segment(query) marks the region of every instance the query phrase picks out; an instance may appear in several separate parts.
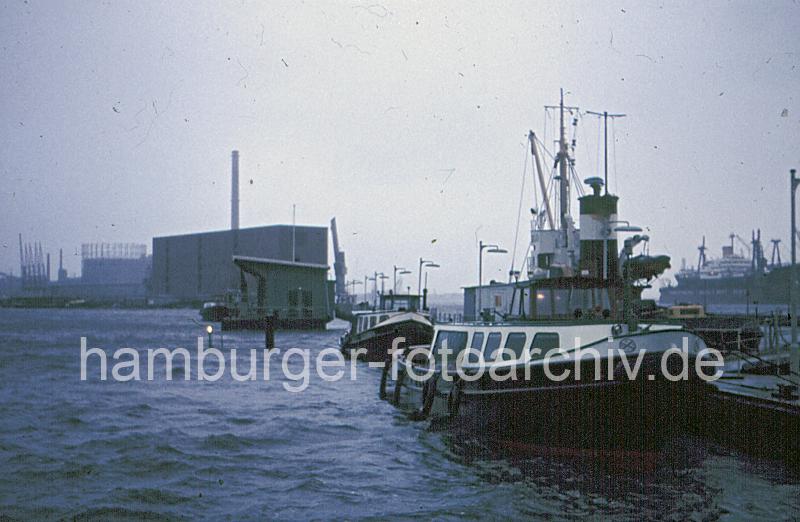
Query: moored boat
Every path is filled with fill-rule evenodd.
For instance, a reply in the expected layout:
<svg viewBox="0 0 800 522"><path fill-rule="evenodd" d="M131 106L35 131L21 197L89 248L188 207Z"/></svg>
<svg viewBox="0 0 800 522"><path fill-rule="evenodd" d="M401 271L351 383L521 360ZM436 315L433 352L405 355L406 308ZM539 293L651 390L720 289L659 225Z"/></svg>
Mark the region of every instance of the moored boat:
<svg viewBox="0 0 800 522"><path fill-rule="evenodd" d="M393 369L387 367L381 393L390 396L400 407L410 410L416 418L447 418L452 426L489 437L497 442L521 448L546 450L549 454L588 452L607 454L633 451L652 456L670 441L687 432L707 384L695 371L697 360L706 346L701 338L675 324L636 323L632 326L608 320L581 319L570 321L530 321L437 325L434 339L427 349L403 353L396 361L397 381L388 378ZM439 360L445 347L452 353L447 366ZM436 363L436 371L430 372L431 359ZM453 363L463 353L460 367Z"/></svg>
<svg viewBox="0 0 800 522"><path fill-rule="evenodd" d="M383 361L387 359L392 346L403 348L409 346L430 342L434 326L426 315L412 311L369 311L367 312L354 312L350 331L344 334L340 341L341 350L347 356L372 361Z"/></svg>
<svg viewBox="0 0 800 522"><path fill-rule="evenodd" d="M428 314L416 310L419 301L418 296L388 295L381 295L380 304L377 310L357 311L352 313L350 329L340 339L340 347L345 356L371 361L385 361L389 355L389 351L393 346L403 348L408 346L429 343L433 333L433 325Z"/></svg>
<svg viewBox="0 0 800 522"><path fill-rule="evenodd" d="M217 302L205 302L199 313L204 321L213 322L220 322L232 315L232 311L226 304Z"/></svg>

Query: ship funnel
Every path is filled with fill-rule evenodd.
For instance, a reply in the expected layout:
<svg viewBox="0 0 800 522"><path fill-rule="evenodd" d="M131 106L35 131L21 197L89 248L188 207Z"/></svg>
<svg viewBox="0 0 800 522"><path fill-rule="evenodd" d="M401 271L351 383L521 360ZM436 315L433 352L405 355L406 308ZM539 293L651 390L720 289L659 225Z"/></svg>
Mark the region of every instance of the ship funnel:
<svg viewBox="0 0 800 522"><path fill-rule="evenodd" d="M589 277L605 279L616 279L618 274L617 236L612 224L617 222L617 207L618 197L608 194L600 195L604 182L600 177L592 177L585 180L586 184L592 188L593 193L579 198L580 208L580 267L581 273Z"/></svg>
<svg viewBox="0 0 800 522"><path fill-rule="evenodd" d="M590 177L583 181L593 189L593 195L599 196L604 185L603 179L599 177Z"/></svg>

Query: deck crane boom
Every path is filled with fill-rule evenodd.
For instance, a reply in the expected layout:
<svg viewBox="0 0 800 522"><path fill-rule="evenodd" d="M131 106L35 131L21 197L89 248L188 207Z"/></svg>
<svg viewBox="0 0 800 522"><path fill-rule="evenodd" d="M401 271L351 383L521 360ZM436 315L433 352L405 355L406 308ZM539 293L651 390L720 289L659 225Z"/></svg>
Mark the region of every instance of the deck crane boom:
<svg viewBox="0 0 800 522"><path fill-rule="evenodd" d="M531 152L535 161L535 165L541 189L544 199L544 205L549 225L551 230L555 229L552 212L551 210L548 193L543 171L542 171L540 158L536 142L536 137L534 131L529 131L529 139L531 147Z"/></svg>

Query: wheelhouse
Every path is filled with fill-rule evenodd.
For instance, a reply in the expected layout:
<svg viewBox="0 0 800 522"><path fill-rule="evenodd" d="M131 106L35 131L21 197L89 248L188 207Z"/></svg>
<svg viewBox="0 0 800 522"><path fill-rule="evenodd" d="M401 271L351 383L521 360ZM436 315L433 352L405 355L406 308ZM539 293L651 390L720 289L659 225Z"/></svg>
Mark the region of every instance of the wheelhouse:
<svg viewBox="0 0 800 522"><path fill-rule="evenodd" d="M585 277L563 277L516 283L505 319L506 318L525 320L552 320L579 319L620 320L622 315L624 289L622 285L614 281ZM640 293L640 290L632 289L631 291ZM636 300L638 296L630 296Z"/></svg>
<svg viewBox="0 0 800 522"><path fill-rule="evenodd" d="M389 319L390 317L398 315L403 312L379 311L369 312L354 312L353 323L353 331L356 333L361 333L369 329L373 328L378 324Z"/></svg>

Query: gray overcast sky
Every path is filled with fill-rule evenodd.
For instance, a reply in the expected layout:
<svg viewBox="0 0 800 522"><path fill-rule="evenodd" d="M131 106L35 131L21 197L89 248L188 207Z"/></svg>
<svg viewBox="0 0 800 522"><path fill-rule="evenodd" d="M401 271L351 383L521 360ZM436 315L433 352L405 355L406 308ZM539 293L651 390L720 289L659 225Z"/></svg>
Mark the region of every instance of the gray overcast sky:
<svg viewBox="0 0 800 522"><path fill-rule="evenodd" d="M529 128L542 133L543 105L557 102L559 86L568 91L567 102L588 109L627 113L616 125L616 173L610 187L621 196L620 217L650 228L652 251L695 262L697 244L704 233L715 256L732 230L748 239L751 228L760 227L765 238L788 238L788 168L799 167L800 6L793 2L605 2L511 3L498 6L483 2L421 3L279 2L41 2L32 0L7 2L0 9L0 176L0 271L19 273L17 235L40 241L54 254L63 246L71 274L80 268L76 250L83 241L149 241L155 236L229 227L229 150L241 150L241 226L291 222L291 203L297 203L299 224L325 224L336 215L352 279L399 264L415 269L419 255L443 264L430 281L438 291L454 291L477 280L476 236L511 249L516 225L525 140ZM582 178L597 174L597 120L587 118L578 135L577 170ZM488 256L485 277L503 278L510 265L509 256ZM525 215L518 245L525 247L529 227Z"/></svg>

